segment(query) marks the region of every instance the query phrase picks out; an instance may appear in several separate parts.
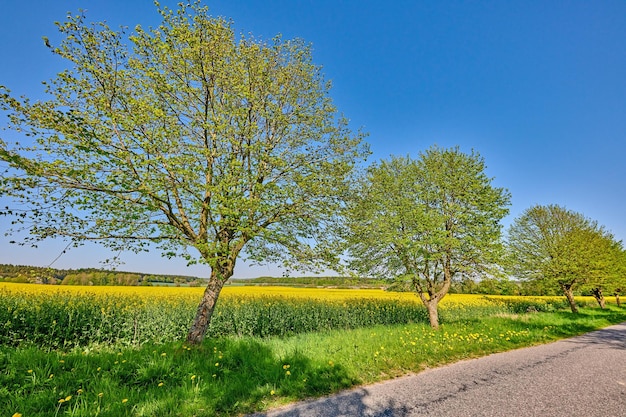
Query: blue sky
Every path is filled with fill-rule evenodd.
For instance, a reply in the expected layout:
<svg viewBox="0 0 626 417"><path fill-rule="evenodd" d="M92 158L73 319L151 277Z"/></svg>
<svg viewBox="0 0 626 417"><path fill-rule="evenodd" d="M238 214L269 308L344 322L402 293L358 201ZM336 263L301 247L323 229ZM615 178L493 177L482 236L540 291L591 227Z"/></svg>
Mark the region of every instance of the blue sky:
<svg viewBox="0 0 626 417"><path fill-rule="evenodd" d="M607 227L620 240L626 239L625 209L626 191L626 1L402 1L224 0L205 2L213 15L233 18L236 30L268 40L280 32L284 38L302 38L313 45L315 62L322 66L326 78L333 81L332 97L339 110L349 118L354 129L363 128L369 135L373 161L393 155L416 155L433 144L446 147L459 145L463 151L477 150L484 158L495 185L508 188L512 195L511 215L505 219L505 226L533 204L558 204L579 212ZM31 0L4 2L0 16L0 82L18 95L25 94L32 98L43 97L41 81L50 79L66 65L44 47L41 36L48 36L52 42L59 39L53 21L62 21L67 12L84 8L90 21L106 20L111 26L158 26L160 19L151 1L127 0L58 1ZM9 245L9 238L0 235L0 263L48 266L65 246L59 242L47 242L35 250ZM121 270L208 276L204 267L186 268L184 261L165 260L155 253L140 256L124 255ZM71 250L53 264L62 268L95 267L109 255L96 245ZM237 276L280 275L283 271L273 266L251 268L240 262L236 271ZM175 8L176 2L160 2ZM3 233L7 224L0 224Z"/></svg>

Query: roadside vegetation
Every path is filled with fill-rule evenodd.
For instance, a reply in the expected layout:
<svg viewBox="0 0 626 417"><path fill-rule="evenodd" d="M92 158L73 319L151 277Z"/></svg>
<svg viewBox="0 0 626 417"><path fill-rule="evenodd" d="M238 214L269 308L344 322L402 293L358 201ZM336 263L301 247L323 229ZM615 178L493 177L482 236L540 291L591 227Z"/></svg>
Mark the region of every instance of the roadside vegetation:
<svg viewBox="0 0 626 417"><path fill-rule="evenodd" d="M39 315L28 315L24 302L12 317L31 330L19 340L4 340L0 348L0 415L44 416L57 415L86 416L228 416L261 410L295 400L323 395L353 386L386 379L463 359L551 341L582 333L626 320L626 311L611 303L602 311L591 297L576 297L581 311L576 315L572 314L564 297L539 297L448 295L441 303L440 330L431 329L425 308L414 294L386 292L379 290L341 290L268 287L228 287L215 317L238 317L243 332L226 332L218 337L213 335L198 346L182 342L188 323L181 322L167 330L166 320L179 315L190 320L201 289L190 288L68 287L4 284L2 288L2 315L17 300L30 301L30 308ZM280 323L287 329L299 315L301 321L325 323L321 328L311 330L297 326L274 335L254 334L255 322ZM104 315L103 308L111 320L121 320L108 328L119 332L107 334L102 321L99 333L104 340L81 339L80 334L98 334L95 322ZM143 323L141 332L153 329L138 339L135 333L137 323ZM330 321L333 315L344 315L344 321ZM5 331L12 319L2 316ZM129 311L141 318L130 320ZM149 305L161 307L162 315ZM44 334L50 328L59 333Z"/></svg>

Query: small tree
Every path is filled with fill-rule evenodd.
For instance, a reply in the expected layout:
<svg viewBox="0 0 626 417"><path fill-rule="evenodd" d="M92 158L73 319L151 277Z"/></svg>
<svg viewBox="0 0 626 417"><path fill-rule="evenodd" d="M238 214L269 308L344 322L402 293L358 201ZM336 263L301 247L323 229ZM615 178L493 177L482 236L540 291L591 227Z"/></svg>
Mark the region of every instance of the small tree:
<svg viewBox="0 0 626 417"><path fill-rule="evenodd" d="M285 261L297 266L315 268L334 262L333 224L341 205L342 192L355 162L367 154L360 134L351 134L345 119L338 117L319 67L313 64L310 47L299 40L285 41L278 37L268 44L249 37L236 37L230 23L209 16L206 8L180 4L180 10L158 9L164 21L157 29L145 30L137 26L133 35L111 30L105 23L87 25L82 14L57 25L65 40L51 51L72 64L45 86L50 100L37 102L12 97L7 89L0 87L0 107L9 113L9 127L34 139L32 145L24 141L12 148L0 139L0 159L7 167L0 182L0 191L17 202L2 213L16 216L15 221L30 233L29 241L61 236L74 242L97 241L116 251L149 250L154 243L167 257L182 256L191 263L202 262L210 267L210 278L187 339L197 343L203 338L224 282L230 278L242 253L259 262Z"/></svg>
<svg viewBox="0 0 626 417"><path fill-rule="evenodd" d="M575 288L584 284L601 282L604 278L611 275L614 267L613 250L615 243L612 235L596 222L586 218L581 214L556 205L542 206L538 205L528 209L514 221L508 231L507 246L509 273L521 279L540 282L544 284L558 286L566 297L572 312L577 313L578 311L573 292ZM600 303L601 290L597 298Z"/></svg>
<svg viewBox="0 0 626 417"><path fill-rule="evenodd" d="M491 269L501 253L500 235L501 231L500 221L507 214L510 197L508 191L492 186L491 179L486 176L483 158L476 153L464 154L458 148L448 149L433 147L420 154L419 159L395 157L371 166L350 204L347 239L352 268L362 273L386 277L407 277L428 311L431 327L439 327L438 304L449 291L453 277L473 274Z"/></svg>

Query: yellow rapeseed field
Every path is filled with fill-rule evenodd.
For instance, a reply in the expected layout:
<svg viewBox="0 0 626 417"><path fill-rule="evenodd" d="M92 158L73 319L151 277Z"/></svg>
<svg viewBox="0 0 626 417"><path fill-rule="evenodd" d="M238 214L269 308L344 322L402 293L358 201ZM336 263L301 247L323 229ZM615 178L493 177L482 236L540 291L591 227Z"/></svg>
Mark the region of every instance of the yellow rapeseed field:
<svg viewBox="0 0 626 417"><path fill-rule="evenodd" d="M0 335L0 344L17 345L28 343L50 346L54 348L102 343L143 344L151 341L159 343L183 338L191 323L204 290L198 287L60 286L29 284L0 283L0 322L4 331ZM372 326L427 322L427 314L418 296L413 293L390 292L379 289L338 289L267 286L228 286L223 289L209 328L209 335L270 336L286 336L298 333ZM524 313L530 308L539 311L552 311L564 307L564 297L506 297L450 294L440 302L440 318L445 322L471 319L505 313ZM589 298L580 298L580 304L589 303Z"/></svg>
<svg viewBox="0 0 626 417"><path fill-rule="evenodd" d="M225 299L239 298L274 297L323 301L340 301L366 299L375 300L385 300L421 303L416 294L409 292L392 292L381 289L346 289L324 288L311 288L276 286L225 286L220 296ZM74 295L83 294L124 296L125 295L133 296L148 300L177 299L200 299L204 291L204 287L149 286L59 286L0 282L0 293L19 293L43 295L70 294ZM483 306L492 304L486 299L507 301L517 300L554 302L563 298L558 296L532 297L508 296L487 296L476 294L449 294L439 303L442 307L455 305L476 306ZM578 302L589 302L592 297L576 297Z"/></svg>

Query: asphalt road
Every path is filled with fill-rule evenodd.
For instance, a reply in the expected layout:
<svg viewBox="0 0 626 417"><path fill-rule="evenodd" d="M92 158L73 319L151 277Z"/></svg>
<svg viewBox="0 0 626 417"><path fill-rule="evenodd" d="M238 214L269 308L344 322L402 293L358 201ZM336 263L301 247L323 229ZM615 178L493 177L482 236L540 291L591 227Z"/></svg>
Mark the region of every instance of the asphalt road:
<svg viewBox="0 0 626 417"><path fill-rule="evenodd" d="M340 416L397 417L421 416L440 417L500 416L593 417L626 417L626 322L577 337L539 346L526 348L461 362L390 381L346 391L330 397L295 404L255 416L278 417L336 417Z"/></svg>

